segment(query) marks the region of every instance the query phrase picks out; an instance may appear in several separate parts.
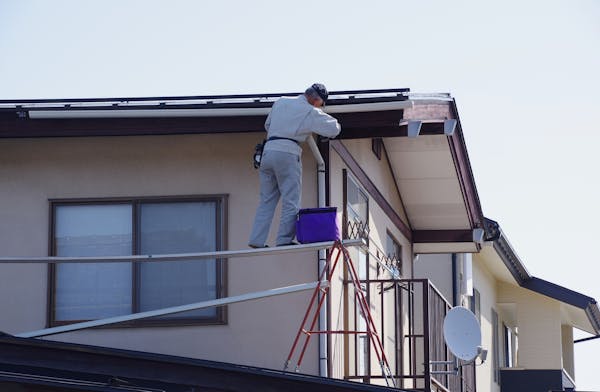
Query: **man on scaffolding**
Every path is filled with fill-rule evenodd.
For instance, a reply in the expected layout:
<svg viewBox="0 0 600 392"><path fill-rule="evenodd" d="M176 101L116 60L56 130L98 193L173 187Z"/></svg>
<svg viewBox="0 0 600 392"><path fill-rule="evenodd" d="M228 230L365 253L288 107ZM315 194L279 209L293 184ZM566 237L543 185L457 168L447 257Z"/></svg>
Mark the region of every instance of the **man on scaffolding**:
<svg viewBox="0 0 600 392"><path fill-rule="evenodd" d="M267 138L262 154L259 173L260 183L260 199L248 245L253 248L266 247L265 243L267 239L275 209L281 196L282 202L282 210L276 242L276 246L293 245L296 232L295 224L300 205L302 170L300 143L305 141L313 132L325 137L332 138L338 135L341 129L337 120L320 109L324 106L328 96L327 90L323 84L315 83L307 89L304 94L294 97L282 97L274 103L265 123Z"/></svg>

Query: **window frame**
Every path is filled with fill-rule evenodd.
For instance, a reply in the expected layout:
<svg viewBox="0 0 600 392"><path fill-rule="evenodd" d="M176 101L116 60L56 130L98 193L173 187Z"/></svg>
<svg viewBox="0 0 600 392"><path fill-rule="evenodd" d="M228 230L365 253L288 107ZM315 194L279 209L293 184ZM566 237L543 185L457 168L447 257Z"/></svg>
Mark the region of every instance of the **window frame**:
<svg viewBox="0 0 600 392"><path fill-rule="evenodd" d="M476 289L478 288L473 287L473 295L470 297L469 302L469 307L472 312L476 317L480 325L481 325L481 307L480 292Z"/></svg>
<svg viewBox="0 0 600 392"><path fill-rule="evenodd" d="M349 205L348 194L348 189L351 184L356 187L358 192L365 200L365 213L366 211L365 222L360 222L369 228L369 215L370 199L369 195L356 178L346 169L342 169L343 183L343 237L348 239L348 234L347 230L350 219L350 211L357 216L360 214ZM366 355L364 359L365 371L366 374L359 374L359 343L361 340L358 334L353 334L354 354L354 375L360 376L364 376L367 382L371 373L371 344L369 339L366 340L366 347L364 347ZM358 324L360 315L359 306L354 299L353 313L354 329L358 331ZM369 253L358 249L358 252L362 252L365 256L366 268L366 281L370 281L370 260ZM367 282L365 289L367 302L370 302L370 286ZM345 314L348 315L349 307L347 295L344 304ZM346 282L348 286L349 276L344 264L344 274ZM361 260L352 260L357 264ZM366 240L368 247L369 239L367 236ZM346 341L346 347L349 347Z"/></svg>
<svg viewBox="0 0 600 392"><path fill-rule="evenodd" d="M396 255L397 267L399 267L399 274L401 277L404 276L403 254L403 248L401 244L389 229L386 229L386 242L385 257L390 260L392 260L388 254L387 243L389 238L397 248L398 252Z"/></svg>
<svg viewBox="0 0 600 392"><path fill-rule="evenodd" d="M63 206L110 205L127 204L132 206L132 255L138 255L139 243L140 218L139 211L142 204L201 202L215 202L216 210L216 219L215 223L216 235L216 250L222 250L227 248L228 238L228 194L212 194L210 195L160 196L128 197L88 198L54 199L49 199L49 256L56 256L56 243L55 239L56 227L56 207ZM171 318L167 317L155 319L143 319L104 326L100 328L145 327L168 326L205 325L224 325L228 323L227 306L219 306L214 317ZM47 317L47 327L52 327L72 324L90 320L57 320L55 316L56 294L56 267L55 263L49 263L48 268ZM222 298L227 296L227 258L216 259L216 298ZM131 261L132 273L132 313L139 312L139 262Z"/></svg>
<svg viewBox="0 0 600 392"><path fill-rule="evenodd" d="M383 138L379 137L375 138L371 138L371 146L373 154L375 155L378 160L381 160L382 156L383 142Z"/></svg>
<svg viewBox="0 0 600 392"><path fill-rule="evenodd" d="M492 366L493 380L496 384L500 385L500 361L501 363L500 352L501 347L500 344L499 321L499 316L496 310L493 308L491 309L492 319L491 325L492 327Z"/></svg>

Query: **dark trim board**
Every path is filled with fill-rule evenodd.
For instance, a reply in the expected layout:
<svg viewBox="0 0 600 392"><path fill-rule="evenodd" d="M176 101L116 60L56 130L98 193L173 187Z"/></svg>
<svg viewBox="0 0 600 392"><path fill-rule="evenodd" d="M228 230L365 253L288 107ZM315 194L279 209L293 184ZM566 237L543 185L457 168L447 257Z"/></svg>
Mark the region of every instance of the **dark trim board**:
<svg viewBox="0 0 600 392"><path fill-rule="evenodd" d="M0 138L68 137L79 136L126 136L186 134L238 133L263 132L266 115L250 115L245 116L183 117L130 118L84 118L62 119L42 119L20 118L16 116L0 116ZM403 114L403 110L389 110L387 111L339 113L334 115L342 125L342 132L339 138L356 138L380 136L407 136L406 126L398 126ZM429 125L425 124L423 134L432 126L431 132L436 134L440 131L439 126L433 124Z"/></svg>
<svg viewBox="0 0 600 392"><path fill-rule="evenodd" d="M348 167L355 177L381 208L388 217L407 239L412 242L412 231L402 220L378 189L361 167L341 141L337 140L332 140L330 144L334 151L336 151L342 160Z"/></svg>
<svg viewBox="0 0 600 392"><path fill-rule="evenodd" d="M595 303L594 299L566 288L533 276L521 285L521 286L530 290L553 298L560 299L560 301L582 309L586 309L590 302Z"/></svg>
<svg viewBox="0 0 600 392"><path fill-rule="evenodd" d="M0 119L0 138L64 137L83 136L133 136L179 134L235 133L264 131L264 123L267 116L239 116L237 117L207 117L153 118L97 118L63 119Z"/></svg>
<svg viewBox="0 0 600 392"><path fill-rule="evenodd" d="M343 122L339 121L342 125L342 131L336 139L352 139L369 138L404 137L408 137L408 129L407 125L398 125L399 119L395 124L363 127L345 126ZM444 135L443 122L438 122L436 123L423 123L419 134L420 136L433 135Z"/></svg>
<svg viewBox="0 0 600 392"><path fill-rule="evenodd" d="M520 370L514 369L509 369L505 370L500 370L500 392L535 392L564 391L566 387L571 390L575 387L568 378L563 375L563 370L559 369Z"/></svg>
<svg viewBox="0 0 600 392"><path fill-rule="evenodd" d="M151 353L41 340L18 338L0 334L0 372L12 372L30 376L68 378L84 382L102 382L107 387L114 387L116 391L120 380L130 383L129 385L178 392L190 391L271 392L279 391L294 392L313 391L318 392L389 391L389 388L303 374L263 368ZM78 390L111 390L90 388ZM39 389L27 389L35 391Z"/></svg>
<svg viewBox="0 0 600 392"><path fill-rule="evenodd" d="M450 106L453 115L457 122L457 126L455 131L452 135L448 136L448 141L450 149L454 162L463 196L471 224L473 228L484 228L484 219L474 177L472 170L465 143L460 120L455 100L453 100Z"/></svg>
<svg viewBox="0 0 600 392"><path fill-rule="evenodd" d="M444 243L467 242L473 242L473 237L472 230L413 230L413 243Z"/></svg>

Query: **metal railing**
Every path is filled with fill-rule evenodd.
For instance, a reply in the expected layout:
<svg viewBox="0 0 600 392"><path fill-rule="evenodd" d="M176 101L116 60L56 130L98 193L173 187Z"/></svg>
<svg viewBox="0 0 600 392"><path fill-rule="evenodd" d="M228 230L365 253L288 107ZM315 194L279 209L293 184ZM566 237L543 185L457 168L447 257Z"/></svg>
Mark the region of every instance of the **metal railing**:
<svg viewBox="0 0 600 392"><path fill-rule="evenodd" d="M388 354L394 378L399 388L429 392L439 391L450 392L475 392L475 368L473 364L465 364L456 359L445 344L443 336L443 320L451 305L428 279L372 279L362 281L369 296L370 303L378 315L378 332L381 336L385 349ZM373 383L383 379L383 375L375 371L378 367L371 366L366 374L357 373L355 368L349 367L350 373L345 377L350 380ZM356 357L356 353L352 353L350 357ZM390 331L391 324L395 330ZM388 347L391 343L395 347ZM366 360L370 364L370 357Z"/></svg>

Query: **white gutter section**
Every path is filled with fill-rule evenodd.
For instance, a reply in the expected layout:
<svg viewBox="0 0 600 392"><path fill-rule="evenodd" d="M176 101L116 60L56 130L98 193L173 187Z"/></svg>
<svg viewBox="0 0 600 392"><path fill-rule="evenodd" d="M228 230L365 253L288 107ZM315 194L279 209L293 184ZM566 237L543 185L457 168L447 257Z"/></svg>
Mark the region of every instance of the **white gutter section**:
<svg viewBox="0 0 600 392"><path fill-rule="evenodd" d="M320 287L328 287L329 283L327 281L319 282L314 282L278 288L235 296L206 301L190 304L137 313L127 315L108 318L84 322L17 334L14 336L26 338L39 337L80 330L95 327L125 322L135 320L178 313L195 310L264 298L313 289L317 287L320 283Z"/></svg>
<svg viewBox="0 0 600 392"><path fill-rule="evenodd" d="M120 109L107 109L103 110L93 109L88 110L82 109L52 110L29 110L29 117L32 119L66 119L89 118L145 118L168 117L223 117L254 116L267 115L271 108L270 107L258 108L213 108L175 109L127 109L127 105L119 105ZM331 114L339 113L360 112L371 112L412 108L414 103L410 100L398 101L325 106L324 111ZM23 109L28 109L25 105Z"/></svg>
<svg viewBox="0 0 600 392"><path fill-rule="evenodd" d="M307 139L310 148L317 163L318 207L325 207L326 203L325 196L326 192L325 181L325 163L321 155L313 137L312 136ZM328 377L328 368L327 364L328 360L328 339L327 334L319 334L319 375L323 377ZM323 304L319 312L319 330L322 331L327 330L327 309L328 307L327 300L325 297ZM326 261L326 254L324 249L320 249L318 253L318 276L320 276L325 267ZM321 292L319 296L323 295Z"/></svg>

